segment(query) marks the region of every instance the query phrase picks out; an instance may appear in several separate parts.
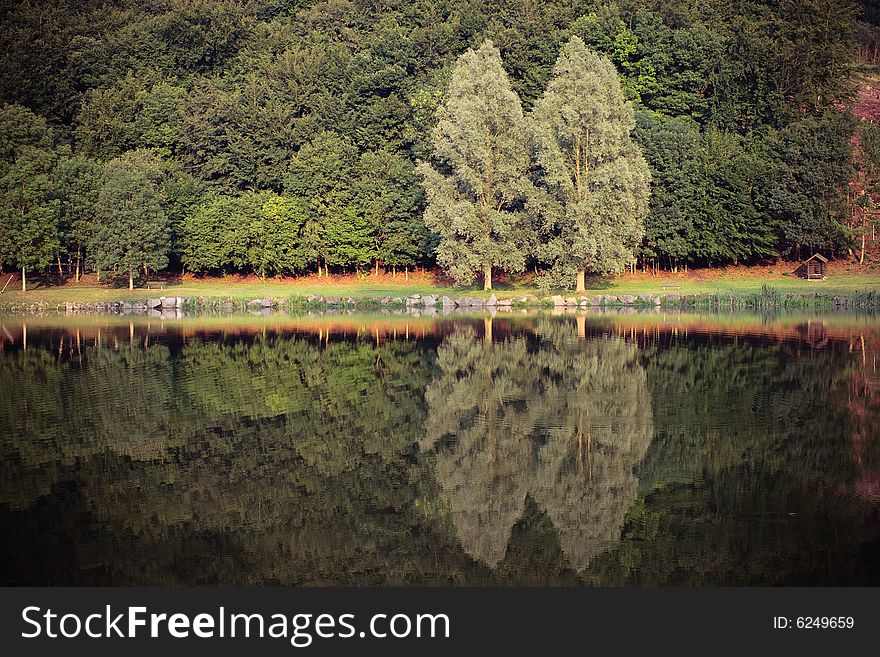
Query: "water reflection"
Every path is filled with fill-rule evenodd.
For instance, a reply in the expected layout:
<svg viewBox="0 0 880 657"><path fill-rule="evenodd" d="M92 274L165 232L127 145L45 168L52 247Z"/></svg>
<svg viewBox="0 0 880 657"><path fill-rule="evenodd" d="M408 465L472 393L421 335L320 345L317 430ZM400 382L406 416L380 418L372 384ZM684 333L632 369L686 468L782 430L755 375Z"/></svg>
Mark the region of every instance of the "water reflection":
<svg viewBox="0 0 880 657"><path fill-rule="evenodd" d="M448 335L438 350L439 375L426 389L428 412L423 449L436 448L436 476L442 487L441 498L448 504L456 531L467 553L493 568L504 558L513 525L522 518L528 494L553 523L563 550L574 570L583 570L595 555L617 543L627 510L637 498L637 479L632 472L647 450L653 431L651 403L636 346L613 336L586 341L579 336L573 323L544 320L536 327L533 341L521 336L494 343L489 339L479 340L469 326Z"/></svg>
<svg viewBox="0 0 880 657"><path fill-rule="evenodd" d="M872 322L800 317L770 322L752 318L505 315L468 318L358 317L221 318L171 321L95 318L0 318L0 580L7 584L430 584L630 585L687 584L859 584L880 582L880 535L876 481L880 480L880 389L876 358L880 332Z"/></svg>

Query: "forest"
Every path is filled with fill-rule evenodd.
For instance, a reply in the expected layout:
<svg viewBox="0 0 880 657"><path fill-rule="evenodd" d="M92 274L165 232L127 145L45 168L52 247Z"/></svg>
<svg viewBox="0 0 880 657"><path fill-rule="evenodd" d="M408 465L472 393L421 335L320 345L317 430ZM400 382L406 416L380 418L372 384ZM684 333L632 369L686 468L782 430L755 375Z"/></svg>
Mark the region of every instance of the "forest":
<svg viewBox="0 0 880 657"><path fill-rule="evenodd" d="M242 273L264 277L440 265L457 284L533 269L548 286L583 286L583 272L613 272L640 265L667 268L765 262L819 251L834 257L857 251L880 189L880 133L873 123L856 119L848 109L861 74L877 64L880 14L870 2L819 0L474 0L60 0L1 0L0 13L0 265L23 273L53 270L76 281L87 270L133 283L162 270L210 275ZM585 145L562 129L573 111L600 137ZM474 180L491 170L488 194ZM581 152L588 182L581 186ZM470 139L483 130L487 143Z"/></svg>

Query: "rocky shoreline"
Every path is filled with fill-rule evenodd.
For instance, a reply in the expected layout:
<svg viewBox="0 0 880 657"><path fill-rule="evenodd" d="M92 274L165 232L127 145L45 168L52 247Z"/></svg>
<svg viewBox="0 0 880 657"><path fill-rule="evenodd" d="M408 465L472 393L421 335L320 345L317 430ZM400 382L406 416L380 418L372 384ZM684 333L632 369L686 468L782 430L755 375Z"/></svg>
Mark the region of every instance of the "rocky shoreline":
<svg viewBox="0 0 880 657"><path fill-rule="evenodd" d="M570 309L574 310L631 309L755 310L779 308L817 308L840 311L880 309L880 292L866 291L849 296L813 294L774 294L771 298L764 294L728 295L713 294L693 295L668 294L614 295L526 297L497 296L493 294L487 298L470 296L426 295L415 294L404 297L383 296L362 298L314 295L303 297L267 297L251 299L212 297L189 297L165 296L135 301L82 302L15 304L0 304L0 310L7 312L37 312L58 311L67 314L144 314L152 316L173 315L189 312L256 312L318 310L322 309L363 310L392 309L430 311L472 311L522 309Z"/></svg>

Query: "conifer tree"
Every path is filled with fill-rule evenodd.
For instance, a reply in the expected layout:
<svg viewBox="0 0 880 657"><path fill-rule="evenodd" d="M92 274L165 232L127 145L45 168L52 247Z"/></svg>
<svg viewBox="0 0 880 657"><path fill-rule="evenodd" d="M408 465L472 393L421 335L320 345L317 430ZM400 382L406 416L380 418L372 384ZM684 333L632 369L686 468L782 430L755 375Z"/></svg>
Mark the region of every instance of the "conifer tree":
<svg viewBox="0 0 880 657"><path fill-rule="evenodd" d="M633 110L625 99L612 63L588 49L580 38L572 37L562 50L554 68L553 77L530 115L541 187L545 194L533 205L541 217L544 236L537 255L552 266L545 275L546 281L556 285L576 279L578 292L585 290L585 272L604 273L618 271L633 260L633 254L644 234L644 219L648 211L650 172L640 150L630 137L634 126Z"/></svg>
<svg viewBox="0 0 880 657"><path fill-rule="evenodd" d="M425 163L420 165L427 194L426 226L440 234L436 261L449 272L456 284L470 284L478 271L483 273L485 290L491 289L492 270L496 267L511 272L521 271L525 265L525 199L529 190L529 157L525 123L520 102L503 68L499 51L489 40L477 50L469 50L459 57L450 81L447 100L437 111L438 122L433 131L435 165Z"/></svg>

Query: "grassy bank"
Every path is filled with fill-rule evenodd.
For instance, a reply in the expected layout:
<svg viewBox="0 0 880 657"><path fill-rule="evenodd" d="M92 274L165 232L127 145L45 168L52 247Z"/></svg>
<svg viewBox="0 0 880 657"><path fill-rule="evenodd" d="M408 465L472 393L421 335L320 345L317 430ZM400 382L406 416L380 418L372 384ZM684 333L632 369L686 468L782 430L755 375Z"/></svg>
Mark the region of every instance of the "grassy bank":
<svg viewBox="0 0 880 657"><path fill-rule="evenodd" d="M456 288L439 284L428 274L405 279L386 276L357 278L353 276L328 278L307 277L295 279L271 280L228 278L187 279L177 283L168 283L164 289L135 289L71 285L38 287L25 293L9 288L0 295L0 309L23 309L36 305L44 308L63 307L65 303L133 302L164 296L201 299L210 304L221 299L241 302L268 297L279 299L302 299L311 295L348 298L363 301L385 297L401 298L414 294L459 297L463 296L485 298L490 294L477 287ZM623 277L612 279L593 279L585 296L608 295L676 294L688 298L688 303L695 307L722 307L733 303L740 307L819 305L816 299L828 303L836 296L865 299L873 292L880 292L880 274L843 274L821 281L807 281L793 277L776 277L771 280L760 276L699 279L684 277ZM553 294L527 285L497 285L493 293L499 298L527 299L538 304ZM560 291L562 295L571 296L572 291Z"/></svg>

